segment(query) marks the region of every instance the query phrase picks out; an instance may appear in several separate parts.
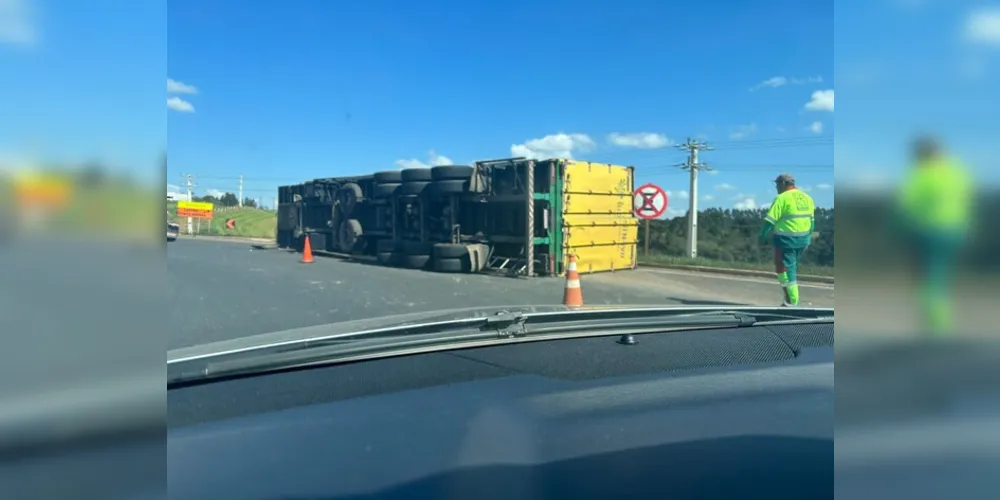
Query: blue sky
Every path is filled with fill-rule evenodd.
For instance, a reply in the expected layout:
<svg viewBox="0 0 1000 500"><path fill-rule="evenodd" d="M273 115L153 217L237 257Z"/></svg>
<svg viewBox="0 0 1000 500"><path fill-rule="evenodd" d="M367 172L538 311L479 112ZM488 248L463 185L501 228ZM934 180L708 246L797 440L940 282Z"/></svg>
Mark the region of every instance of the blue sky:
<svg viewBox="0 0 1000 500"><path fill-rule="evenodd" d="M835 17L835 51L837 90L841 96L842 107L838 112L839 130L836 137L835 160L838 190L868 182L880 183L898 179L905 163L906 142L917 132L930 132L941 136L954 153L975 170L982 184L996 185L1000 178L997 138L1000 134L1000 101L997 97L1000 78L1000 2L975 0L837 0Z"/></svg>
<svg viewBox="0 0 1000 500"><path fill-rule="evenodd" d="M718 148L702 157L719 171L701 180L702 205L760 204L769 201L772 177L790 170L829 207L833 192L819 188L833 183L832 112L804 110L814 92L832 88L832 11L830 4L789 0L744 7L725 1L700 3L697 10L676 9L664 2L601 3L516 1L490 4L451 1L401 2L257 1L248 9L245 2L175 0L169 10L169 67L171 79L197 88L197 93L175 95L194 106L194 112L171 112L169 124L170 180L185 172L197 173L201 188L233 189L241 173L252 196L273 197L273 183L390 169L414 160L427 164L505 157L515 153L562 156L636 166L638 182L656 182L673 193L672 205L678 212L686 206L687 175L676 167L684 153L662 145L701 135ZM777 76L795 84L749 89ZM815 121L823 125L820 134L806 129Z"/></svg>
<svg viewBox="0 0 1000 500"><path fill-rule="evenodd" d="M656 182L672 192L671 209L684 209L687 175L675 167L684 154L662 144L700 136L717 148L701 157L718 171L701 177L701 206L765 205L772 198L770 178L783 171L793 172L824 207L833 203L834 163L839 185L875 174L890 177L903 170L905 138L919 127L941 132L985 176L995 157L988 139L997 135L993 45L1000 37L1000 28L973 22L980 2L942 2L938 0L846 0L833 2L703 0L684 8L662 1L604 2L387 2L171 0L169 12L161 2L94 0L89 2L2 0L30 7L31 15L0 18L0 62L14 77L0 79L0 107L10 119L0 121L0 159L43 152L58 158L99 158L147 174L168 139L171 165L167 180L177 185L183 172L197 174L198 192L236 189L238 175L245 176L247 194L269 203L277 184L399 167L400 162L468 162L520 153L571 155L580 159L636 165L638 182ZM197 89L196 93L171 92L168 96L191 103L193 113L164 108L164 83L169 78ZM833 79L848 96L834 148ZM815 95L822 104L807 110Z"/></svg>

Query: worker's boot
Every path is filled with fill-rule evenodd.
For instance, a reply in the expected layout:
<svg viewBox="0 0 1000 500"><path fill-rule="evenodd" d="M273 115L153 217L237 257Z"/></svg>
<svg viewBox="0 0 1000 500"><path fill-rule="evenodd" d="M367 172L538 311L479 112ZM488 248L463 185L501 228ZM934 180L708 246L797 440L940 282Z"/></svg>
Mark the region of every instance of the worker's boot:
<svg viewBox="0 0 1000 500"><path fill-rule="evenodd" d="M784 287L785 295L785 301L783 306L790 307L794 307L798 306L799 301L798 286L797 284L789 284Z"/></svg>
<svg viewBox="0 0 1000 500"><path fill-rule="evenodd" d="M794 307L795 305L792 300L790 296L789 291L787 286L782 286L783 296L783 302L780 307Z"/></svg>

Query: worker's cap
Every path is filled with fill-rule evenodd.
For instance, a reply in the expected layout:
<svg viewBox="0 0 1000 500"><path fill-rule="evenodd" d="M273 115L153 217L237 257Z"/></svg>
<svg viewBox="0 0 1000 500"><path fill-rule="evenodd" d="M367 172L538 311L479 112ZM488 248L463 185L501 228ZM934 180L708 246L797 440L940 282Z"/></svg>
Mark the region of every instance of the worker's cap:
<svg viewBox="0 0 1000 500"><path fill-rule="evenodd" d="M791 174L787 173L783 173L777 177L774 181L777 184L795 184L795 179Z"/></svg>
<svg viewBox="0 0 1000 500"><path fill-rule="evenodd" d="M925 134L917 137L913 142L912 148L914 153L919 156L928 156L933 154L940 150L941 148L940 142L933 136Z"/></svg>

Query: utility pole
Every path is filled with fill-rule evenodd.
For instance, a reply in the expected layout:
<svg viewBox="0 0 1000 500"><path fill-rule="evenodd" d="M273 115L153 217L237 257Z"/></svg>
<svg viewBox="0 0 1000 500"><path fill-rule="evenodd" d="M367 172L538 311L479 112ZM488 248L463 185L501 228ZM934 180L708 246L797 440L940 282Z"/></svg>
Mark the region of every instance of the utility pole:
<svg viewBox="0 0 1000 500"><path fill-rule="evenodd" d="M682 169L690 172L689 206L687 240L687 253L689 258L697 258L697 253L698 183L698 170L712 170L709 165L699 162L699 151L707 151L713 149L705 143L689 138L684 143L675 146L679 149L687 151L689 156L686 162L679 165Z"/></svg>
<svg viewBox="0 0 1000 500"><path fill-rule="evenodd" d="M192 203L193 199L193 189L195 186L193 182L193 175L189 174L184 174L185 185L187 193L187 201ZM193 233L193 221L192 217L187 217L187 233L191 236Z"/></svg>
<svg viewBox="0 0 1000 500"><path fill-rule="evenodd" d="M239 207L243 208L243 176L241 175L240 174L239 178L238 201Z"/></svg>

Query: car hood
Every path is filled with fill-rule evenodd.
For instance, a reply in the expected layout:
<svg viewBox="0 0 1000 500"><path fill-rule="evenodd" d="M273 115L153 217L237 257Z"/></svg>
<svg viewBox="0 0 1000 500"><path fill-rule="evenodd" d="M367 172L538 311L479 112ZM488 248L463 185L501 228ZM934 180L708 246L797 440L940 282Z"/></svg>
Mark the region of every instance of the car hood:
<svg viewBox="0 0 1000 500"><path fill-rule="evenodd" d="M724 306L622 306L618 305L575 308L559 305L548 306L496 306L452 309L394 315L326 324L244 337L171 350L167 352L168 363L193 358L243 351L276 344L287 343L393 327L492 316L502 312L529 314L576 311L623 309L659 309L720 310L729 308Z"/></svg>

